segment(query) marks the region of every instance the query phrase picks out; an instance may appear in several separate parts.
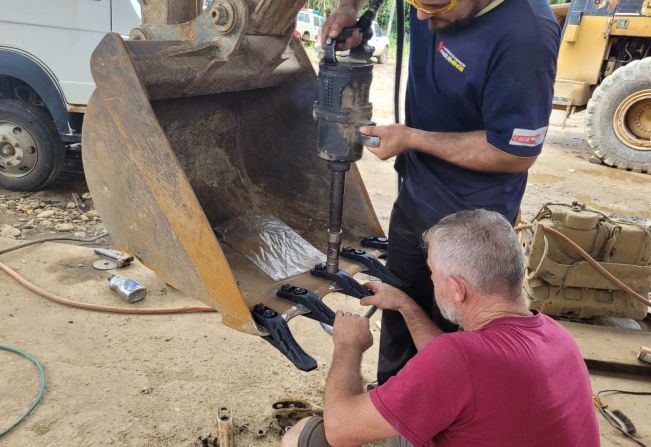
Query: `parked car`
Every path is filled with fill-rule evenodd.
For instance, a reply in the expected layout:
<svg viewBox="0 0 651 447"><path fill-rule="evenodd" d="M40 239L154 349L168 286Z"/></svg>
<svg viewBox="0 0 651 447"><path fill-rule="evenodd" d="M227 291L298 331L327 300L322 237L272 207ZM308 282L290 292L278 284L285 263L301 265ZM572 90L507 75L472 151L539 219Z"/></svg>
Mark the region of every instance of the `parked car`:
<svg viewBox="0 0 651 447"><path fill-rule="evenodd" d="M373 35L368 44L374 48L373 57L376 57L379 64L384 64L388 62L390 43L389 38L382 31L378 23L375 20L372 25ZM323 50L318 41L315 47L319 58L323 57ZM337 54L342 57L347 57L350 51L338 51Z"/></svg>
<svg viewBox="0 0 651 447"><path fill-rule="evenodd" d="M388 62L390 43L388 36L385 35L381 29L378 23L374 21L372 26L373 32L373 37L369 41L370 46L374 47L374 52L373 56L376 57L379 64L384 64Z"/></svg>
<svg viewBox="0 0 651 447"><path fill-rule="evenodd" d="M303 9L297 15L296 30L301 36L302 40L306 43L312 43L317 44L319 31L325 22L325 19L311 10Z"/></svg>

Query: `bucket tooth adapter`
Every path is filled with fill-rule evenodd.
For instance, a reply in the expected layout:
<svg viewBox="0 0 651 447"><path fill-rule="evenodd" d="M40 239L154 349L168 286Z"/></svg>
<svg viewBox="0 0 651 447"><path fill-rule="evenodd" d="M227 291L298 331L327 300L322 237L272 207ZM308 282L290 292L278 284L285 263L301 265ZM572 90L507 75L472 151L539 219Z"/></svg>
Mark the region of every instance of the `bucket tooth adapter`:
<svg viewBox="0 0 651 447"><path fill-rule="evenodd" d="M218 240L213 229L226 221L253 213L270 214L285 223L322 252L327 246L329 186L330 172L316 155L317 129L311 108L318 96L318 79L301 43L292 36L296 16L305 0L216 0L204 10L202 0L151 0L142 3L143 24L131 32L129 41L114 33L107 34L93 53L90 67L97 87L87 107L83 129L83 161L88 184L98 210L114 241L157 273L166 283L220 311L224 324L241 332L268 337L270 332L253 318L251 310L258 302L281 314L293 307L293 302L276 296L276 290L288 280L273 280L242 254ZM348 246L369 234L383 234L357 168L353 163L345 180L346 198L343 214L342 239ZM320 298L338 288L308 272L291 278L291 284L312 291ZM363 268L343 259L339 268L353 276Z"/></svg>
<svg viewBox="0 0 651 447"><path fill-rule="evenodd" d="M365 267L364 273L379 279L384 282L398 288L405 288L408 284L399 278L392 272L376 257L364 250L358 249L351 247L344 247L341 252L341 257L360 263Z"/></svg>

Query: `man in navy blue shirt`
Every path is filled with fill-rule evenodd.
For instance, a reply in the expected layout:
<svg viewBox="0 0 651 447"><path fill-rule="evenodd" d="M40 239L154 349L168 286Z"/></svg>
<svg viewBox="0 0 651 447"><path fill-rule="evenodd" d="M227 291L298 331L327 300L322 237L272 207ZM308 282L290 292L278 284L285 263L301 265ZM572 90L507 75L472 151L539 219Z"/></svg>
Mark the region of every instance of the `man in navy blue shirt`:
<svg viewBox="0 0 651 447"><path fill-rule="evenodd" d="M396 274L411 285L405 289L431 316L434 322L445 331L457 330L455 326L443 318L432 299L433 289L422 243L422 233L442 218L459 210L481 208L499 212L514 224L527 181L527 172L540 153L547 129L551 108L560 30L546 0L407 0L410 4L410 41L409 74L406 99L406 124L361 128L362 133L381 137L380 147L368 149L383 160L396 156L396 168L402 179L402 186L390 220L388 266ZM403 319L398 312L383 311L378 379L381 384L396 373L416 352ZM338 36L343 28L354 25L362 0L340 0L340 7L332 13L322 30L322 38ZM359 34L353 34L339 49L351 48L359 43ZM471 252L458 256L472 256Z"/></svg>

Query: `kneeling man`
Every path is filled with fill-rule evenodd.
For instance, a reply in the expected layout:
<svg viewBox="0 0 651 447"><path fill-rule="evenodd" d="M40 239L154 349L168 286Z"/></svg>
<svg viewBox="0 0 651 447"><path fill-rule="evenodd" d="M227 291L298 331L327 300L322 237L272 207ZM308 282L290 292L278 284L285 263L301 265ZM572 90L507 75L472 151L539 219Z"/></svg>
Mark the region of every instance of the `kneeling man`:
<svg viewBox="0 0 651 447"><path fill-rule="evenodd" d="M587 369L575 343L569 333L551 318L527 309L521 291L524 272L522 253L516 236L509 222L497 212L475 210L458 212L443 219L424 235L436 302L445 318L464 327L461 332L443 333L412 299L396 288L376 282L366 284L376 294L362 300L362 304L399 311L405 319L418 352L395 377L368 393L362 392L360 369L362 355L373 343L367 318L338 312L334 327L334 353L325 391L324 418L304 419L286 434L281 447L354 446L386 438L392 446L495 446L562 447L599 445L599 433Z"/></svg>

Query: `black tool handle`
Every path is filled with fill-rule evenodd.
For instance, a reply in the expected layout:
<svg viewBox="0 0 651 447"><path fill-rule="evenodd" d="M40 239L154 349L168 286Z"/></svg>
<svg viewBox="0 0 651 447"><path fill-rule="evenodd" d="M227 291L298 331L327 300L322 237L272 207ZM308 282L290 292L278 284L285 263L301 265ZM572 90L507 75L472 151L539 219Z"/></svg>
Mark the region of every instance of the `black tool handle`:
<svg viewBox="0 0 651 447"><path fill-rule="evenodd" d="M263 327L270 335L262 337L279 350L284 355L299 369L303 371L310 371L317 368L317 364L315 360L304 351L294 338L286 322L281 315L263 304L256 304L252 310L252 314L256 323Z"/></svg>
<svg viewBox="0 0 651 447"><path fill-rule="evenodd" d="M378 11L382 4L382 0L372 0L369 4L368 8L360 17L354 26L343 29L341 34L335 39L328 38L324 47L324 62L331 65L337 64L336 51L336 47L337 43L344 43L349 36L357 29L362 35L362 41L358 48L351 49L351 55L355 52L358 59L370 59L374 50L366 44L373 37L372 24L374 19Z"/></svg>

